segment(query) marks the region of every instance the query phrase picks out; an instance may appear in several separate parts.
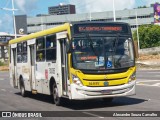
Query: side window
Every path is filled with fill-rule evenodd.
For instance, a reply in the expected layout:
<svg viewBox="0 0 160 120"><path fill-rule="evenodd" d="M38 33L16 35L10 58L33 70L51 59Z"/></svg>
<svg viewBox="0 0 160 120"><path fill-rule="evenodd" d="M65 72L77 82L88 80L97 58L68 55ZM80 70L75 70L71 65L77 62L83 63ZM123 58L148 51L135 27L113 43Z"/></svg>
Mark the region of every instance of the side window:
<svg viewBox="0 0 160 120"><path fill-rule="evenodd" d="M27 42L22 42L24 43L18 43L17 46L17 63L22 63L22 62L26 63L27 61Z"/></svg>
<svg viewBox="0 0 160 120"><path fill-rule="evenodd" d="M22 43L18 43L17 46L17 63L21 63L22 61Z"/></svg>
<svg viewBox="0 0 160 120"><path fill-rule="evenodd" d="M49 35L51 36L46 36L46 59L47 61L56 60L56 45L57 47L56 42L56 35Z"/></svg>
<svg viewBox="0 0 160 120"><path fill-rule="evenodd" d="M39 38L37 38L36 41L36 61L45 61L45 38L43 37Z"/></svg>
<svg viewBox="0 0 160 120"><path fill-rule="evenodd" d="M23 45L23 53L22 54L23 58L23 62L27 62L27 42L24 42Z"/></svg>

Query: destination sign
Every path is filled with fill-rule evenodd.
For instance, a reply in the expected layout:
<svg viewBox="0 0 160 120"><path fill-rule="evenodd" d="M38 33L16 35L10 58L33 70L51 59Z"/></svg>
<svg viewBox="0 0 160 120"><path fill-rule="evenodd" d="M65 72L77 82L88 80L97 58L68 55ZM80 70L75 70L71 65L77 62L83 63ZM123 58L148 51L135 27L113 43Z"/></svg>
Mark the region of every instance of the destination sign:
<svg viewBox="0 0 160 120"><path fill-rule="evenodd" d="M122 27L117 27L119 26L115 27L117 26L113 27L110 27L106 26L104 27L79 27L79 31L81 32L90 31L122 31Z"/></svg>
<svg viewBox="0 0 160 120"><path fill-rule="evenodd" d="M82 24L74 24L73 28L74 32L74 34L85 33L90 33L101 34L110 33L108 34L123 33L128 33L128 25L124 24L118 24L102 23L86 23Z"/></svg>

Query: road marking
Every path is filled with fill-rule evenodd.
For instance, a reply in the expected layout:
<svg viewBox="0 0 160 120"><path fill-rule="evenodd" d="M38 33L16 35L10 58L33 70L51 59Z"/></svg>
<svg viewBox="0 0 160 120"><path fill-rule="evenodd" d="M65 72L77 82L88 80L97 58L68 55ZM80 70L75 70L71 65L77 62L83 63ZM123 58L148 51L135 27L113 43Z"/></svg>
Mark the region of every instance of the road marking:
<svg viewBox="0 0 160 120"><path fill-rule="evenodd" d="M156 81L160 82L160 80L147 80L143 79L145 80L141 79L137 79L137 82L135 83L146 82L158 82Z"/></svg>
<svg viewBox="0 0 160 120"><path fill-rule="evenodd" d="M135 83L138 85L145 86L156 87L160 87L160 80L148 80L138 79L140 80Z"/></svg>
<svg viewBox="0 0 160 120"><path fill-rule="evenodd" d="M160 86L154 86L154 83L153 85L143 84L137 84L138 86L142 86L155 87L160 87Z"/></svg>
<svg viewBox="0 0 160 120"><path fill-rule="evenodd" d="M146 73L160 73L160 71L154 72L155 71L151 71Z"/></svg>
<svg viewBox="0 0 160 120"><path fill-rule="evenodd" d="M156 83L151 86L156 86L160 87L160 83Z"/></svg>
<svg viewBox="0 0 160 120"><path fill-rule="evenodd" d="M91 113L87 112L82 112L85 114L87 114L95 117L104 118L104 117Z"/></svg>
<svg viewBox="0 0 160 120"><path fill-rule="evenodd" d="M1 89L3 91L7 91L5 89Z"/></svg>
<svg viewBox="0 0 160 120"><path fill-rule="evenodd" d="M160 80L154 80L154 81L150 80L148 81L148 80L147 81L139 81L139 82L136 82L137 85L142 85L142 86L152 86L152 87L160 87ZM156 83L153 83L153 82L156 82ZM157 82L158 81L158 82ZM152 82L152 83L151 83Z"/></svg>

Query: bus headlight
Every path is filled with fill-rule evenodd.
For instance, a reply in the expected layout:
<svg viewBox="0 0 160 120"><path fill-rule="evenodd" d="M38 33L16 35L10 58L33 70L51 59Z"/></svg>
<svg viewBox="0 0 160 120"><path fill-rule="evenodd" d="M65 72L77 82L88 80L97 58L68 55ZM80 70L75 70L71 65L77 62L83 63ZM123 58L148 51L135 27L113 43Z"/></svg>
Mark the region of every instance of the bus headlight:
<svg viewBox="0 0 160 120"><path fill-rule="evenodd" d="M135 72L130 76L129 81L130 82L136 79L136 72Z"/></svg>
<svg viewBox="0 0 160 120"><path fill-rule="evenodd" d="M83 86L81 80L76 76L72 74L72 77L73 83L81 87Z"/></svg>

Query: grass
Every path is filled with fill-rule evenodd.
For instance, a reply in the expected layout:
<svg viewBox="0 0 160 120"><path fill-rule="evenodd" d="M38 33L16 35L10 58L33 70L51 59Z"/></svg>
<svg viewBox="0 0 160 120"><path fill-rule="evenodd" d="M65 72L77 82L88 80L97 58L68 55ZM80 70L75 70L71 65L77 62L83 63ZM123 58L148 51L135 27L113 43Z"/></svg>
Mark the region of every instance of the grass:
<svg viewBox="0 0 160 120"><path fill-rule="evenodd" d="M4 62L0 61L0 71L8 71L9 69L7 62Z"/></svg>
<svg viewBox="0 0 160 120"><path fill-rule="evenodd" d="M5 63L0 61L0 66L4 66L5 64Z"/></svg>

